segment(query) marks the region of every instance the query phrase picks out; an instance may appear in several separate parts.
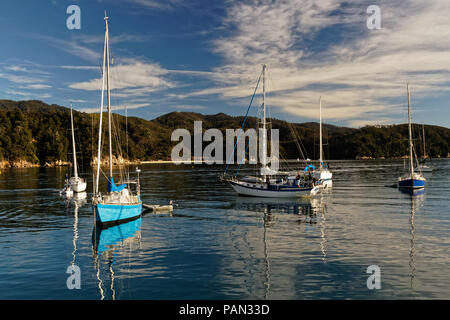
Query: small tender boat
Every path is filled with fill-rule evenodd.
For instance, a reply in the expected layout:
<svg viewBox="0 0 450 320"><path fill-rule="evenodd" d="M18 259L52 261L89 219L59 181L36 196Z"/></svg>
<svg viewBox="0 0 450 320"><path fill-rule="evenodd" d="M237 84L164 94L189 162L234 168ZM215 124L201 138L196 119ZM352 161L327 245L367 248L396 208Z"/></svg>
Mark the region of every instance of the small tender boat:
<svg viewBox="0 0 450 320"><path fill-rule="evenodd" d="M142 202L140 196L139 174L140 170L136 167L137 176L136 180L127 179L124 183L118 186L115 183L113 178L112 135L112 117L110 101L109 70L109 44L108 21L108 17L105 16L105 45L104 50L103 71L106 67L106 73L103 72L103 82L101 98L98 147L96 179L94 193L92 200L95 215L97 223L103 224L125 222L123 221L134 219L142 214ZM109 148L109 177L107 183L107 191L104 195L99 192L99 183L102 145L102 120L105 83L106 80L107 92L108 120ZM133 191L131 185L135 187Z"/></svg>
<svg viewBox="0 0 450 320"><path fill-rule="evenodd" d="M410 106L410 96L409 85L407 86L408 98L408 116L409 138L409 160L410 164L409 165L410 169L408 173L401 177L399 177L397 182L398 188L407 189L421 189L425 187L426 178L420 173L414 172L414 164L413 151L414 149L412 135L411 115Z"/></svg>

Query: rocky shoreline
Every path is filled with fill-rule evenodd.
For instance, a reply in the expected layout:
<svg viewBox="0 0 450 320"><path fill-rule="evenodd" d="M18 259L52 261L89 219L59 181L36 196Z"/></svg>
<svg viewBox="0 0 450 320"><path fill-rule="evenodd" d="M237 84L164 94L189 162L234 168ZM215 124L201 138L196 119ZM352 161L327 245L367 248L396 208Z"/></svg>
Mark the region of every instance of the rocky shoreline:
<svg viewBox="0 0 450 320"><path fill-rule="evenodd" d="M71 162L59 160L52 162L47 162L43 164L35 163L25 160L9 161L4 160L0 162L0 169L15 168L25 168L46 167L51 168L49 167L71 166ZM113 166L124 165L137 165L142 164L165 163L173 163L172 161L160 160L125 160L127 159L113 157ZM409 157L407 156L395 158L386 158L382 157L378 158L366 157L358 157L353 160L393 160L406 159ZM105 166L109 165L108 158L103 158L100 166ZM94 158L89 165L93 167L97 165L97 158ZM450 158L450 154L448 154L447 158ZM339 161L338 159L333 161Z"/></svg>
<svg viewBox="0 0 450 320"><path fill-rule="evenodd" d="M26 160L8 161L3 160L5 161L0 161L0 169L13 168L23 168L40 167L40 164L33 163Z"/></svg>
<svg viewBox="0 0 450 320"><path fill-rule="evenodd" d="M0 162L0 169L15 168L26 168L45 167L50 168L52 167L71 166L71 162L59 160L52 162L47 162L43 164L38 163L34 163L27 160L20 160L10 161L4 160ZM128 160L121 158L118 159L114 157L113 160L113 166L122 165L134 165L141 164L141 160ZM102 159L101 166L107 166L109 163L107 157L106 159ZM97 159L96 158L89 164L92 166L97 166Z"/></svg>

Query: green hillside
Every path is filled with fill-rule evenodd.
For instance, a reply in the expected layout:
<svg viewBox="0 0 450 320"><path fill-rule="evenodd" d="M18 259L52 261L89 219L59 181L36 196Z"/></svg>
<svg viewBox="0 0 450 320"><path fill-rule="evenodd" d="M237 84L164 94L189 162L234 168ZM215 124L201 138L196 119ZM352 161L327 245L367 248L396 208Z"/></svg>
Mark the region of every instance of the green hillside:
<svg viewBox="0 0 450 320"><path fill-rule="evenodd" d="M60 161L66 162L71 160L70 129L70 109L55 105L48 105L40 101L20 101L0 100L0 162L12 165L17 162L22 161L38 165L53 165ZM216 128L222 131L225 136L225 129L239 129L244 117L233 117L222 113L214 115L205 115L189 112L173 112L149 121L131 116L126 120L123 116L114 114L114 127L118 135L113 137L115 145L120 145L116 142L121 140L122 152L126 156L127 142L125 130L128 126L128 160L169 160L172 148L177 143L170 140L172 131L177 128L186 128L193 134L193 121L202 121L204 130ZM379 158L388 158L401 157L407 154L407 125L369 126L357 129L324 124L325 155L327 159L353 159L362 157ZM288 159L302 158L292 132L297 136L306 157L313 159L318 157L318 135L319 125L315 123L291 124L281 120L271 119L272 127L280 130L280 152L283 158ZM99 115L74 111L74 125L76 129L77 150L82 163L88 164L97 149ZM427 125L425 129L427 142L427 153L432 157L447 157L450 152L450 129L442 127ZM419 156L421 147L421 126L414 125L414 129ZM256 118L248 118L246 128L255 128ZM103 146L106 152L106 142ZM106 134L102 140L106 141Z"/></svg>

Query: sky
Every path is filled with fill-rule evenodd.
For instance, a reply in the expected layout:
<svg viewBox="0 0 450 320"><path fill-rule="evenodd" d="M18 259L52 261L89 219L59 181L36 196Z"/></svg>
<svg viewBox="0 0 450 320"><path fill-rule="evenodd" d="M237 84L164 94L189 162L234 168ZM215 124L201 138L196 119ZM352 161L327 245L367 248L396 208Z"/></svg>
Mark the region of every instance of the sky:
<svg viewBox="0 0 450 320"><path fill-rule="evenodd" d="M360 127L366 125L383 125L407 122L407 82L411 90L411 104L414 122L450 127L450 0L239 0L33 0L1 0L0 8L0 99L23 100L38 99L50 104L69 106L72 100L75 109L86 112L99 112L101 96L101 70L104 43L105 11L108 17L110 33L112 106L114 111L123 114L126 106L128 115L151 119L173 111L188 111L206 114L224 113L235 116L245 115L263 64L267 65L266 93L271 117L294 122L319 121L319 96L322 100L324 122L341 126ZM71 4L80 7L80 29L69 29L66 21L73 14L66 11ZM366 10L373 4L380 8L380 29L368 29L367 22L374 14ZM261 101L260 88L249 115L256 116Z"/></svg>

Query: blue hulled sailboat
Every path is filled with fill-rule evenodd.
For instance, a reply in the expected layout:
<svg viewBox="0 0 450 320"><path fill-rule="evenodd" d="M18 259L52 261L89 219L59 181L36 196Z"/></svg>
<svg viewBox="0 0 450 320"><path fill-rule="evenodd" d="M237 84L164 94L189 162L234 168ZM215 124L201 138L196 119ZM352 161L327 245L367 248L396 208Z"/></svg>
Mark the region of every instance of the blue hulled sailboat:
<svg viewBox="0 0 450 320"><path fill-rule="evenodd" d="M415 172L414 169L414 156L413 158L414 149L412 135L411 113L410 102L410 95L409 84L407 85L408 101L408 119L409 141L409 172L403 176L398 178L398 183L397 181L398 188L410 190L423 189L425 186L426 178L419 172Z"/></svg>
<svg viewBox="0 0 450 320"><path fill-rule="evenodd" d="M142 212L142 202L140 196L139 174L140 170L136 168L138 175L136 180L127 179L124 183L117 186L114 181L112 166L113 166L112 159L112 118L110 100L110 84L109 77L110 73L109 66L109 44L108 17L105 16L105 42L104 47L103 70L107 70L103 74L99 127L97 166L94 194L92 201L95 216L97 223L104 224L115 223L138 218ZM107 92L108 122L109 150L109 174L107 184L107 189L105 194L99 193L99 183L101 159L102 139L102 126L103 110L105 82L106 82ZM134 191L130 186L135 186Z"/></svg>

